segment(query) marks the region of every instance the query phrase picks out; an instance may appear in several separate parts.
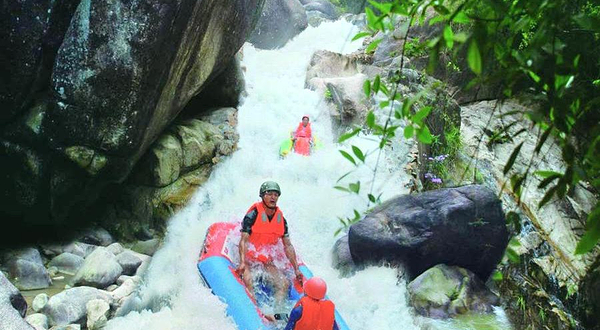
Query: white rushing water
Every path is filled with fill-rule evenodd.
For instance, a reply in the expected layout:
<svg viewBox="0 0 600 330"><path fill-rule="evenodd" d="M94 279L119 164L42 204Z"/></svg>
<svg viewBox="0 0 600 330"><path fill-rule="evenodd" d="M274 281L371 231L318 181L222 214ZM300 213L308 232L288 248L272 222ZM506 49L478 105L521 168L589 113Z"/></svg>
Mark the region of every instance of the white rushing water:
<svg viewBox="0 0 600 330"><path fill-rule="evenodd" d="M337 150L341 147L335 143L322 94L304 89L306 69L313 52L322 49L349 54L360 47L360 41L349 41L357 31L349 22L338 21L331 23L323 23L317 28L310 27L281 49L270 51L257 50L248 44L244 46L244 64L247 68L246 81L248 94L239 109L239 150L216 166L208 181L198 191L189 205L171 219L163 246L156 254L146 274L139 294L138 311L109 321L107 330L236 329L234 322L226 316L224 304L201 285L196 263L206 231L210 224L219 221L240 221L249 206L259 200L258 189L262 181L273 180L280 184L282 193L278 204L288 220L290 238L299 256L317 276L323 277L328 284L328 294L351 329L356 330L419 329L407 306L405 285L398 283L396 270L383 267L370 267L348 278L340 278L337 270L331 268L331 249L337 238L333 233L341 226L337 218L351 216L354 210L363 211L367 208L366 200L357 196L351 196L333 188L338 178L354 168ZM311 115L313 132L323 141L324 147L309 158L293 154L281 161L278 156L279 145L298 124L303 114ZM409 178L402 176L396 156L386 155L383 159L375 184L375 191L383 192L383 200L406 192L404 185ZM364 188L370 181L373 173L364 165L350 176L352 181L361 180ZM364 150L374 149L377 143L367 138L355 138L343 147L348 148L350 144L358 145ZM372 168L376 157L372 156L368 162Z"/></svg>

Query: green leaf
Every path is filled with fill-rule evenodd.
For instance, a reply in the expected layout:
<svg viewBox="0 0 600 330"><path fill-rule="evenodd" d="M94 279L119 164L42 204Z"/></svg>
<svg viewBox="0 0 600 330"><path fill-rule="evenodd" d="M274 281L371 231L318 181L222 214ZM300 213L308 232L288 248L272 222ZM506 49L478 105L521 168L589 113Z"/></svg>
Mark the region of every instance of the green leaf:
<svg viewBox="0 0 600 330"><path fill-rule="evenodd" d="M382 109L388 106L389 106L390 102L391 101L385 100L387 101L380 102L379 107Z"/></svg>
<svg viewBox="0 0 600 330"><path fill-rule="evenodd" d="M370 80L366 80L363 85L363 89L367 98L369 98L371 93L371 82Z"/></svg>
<svg viewBox="0 0 600 330"><path fill-rule="evenodd" d="M433 141L433 137L430 132L427 126L423 126L417 130L417 136L418 140L426 144L431 144Z"/></svg>
<svg viewBox="0 0 600 330"><path fill-rule="evenodd" d="M468 16L466 15L464 11L461 11L457 14L456 14L452 21L460 24L466 24L470 22L470 20Z"/></svg>
<svg viewBox="0 0 600 330"><path fill-rule="evenodd" d="M454 35L454 41L461 43L464 43L467 39L468 38L467 34L463 32L460 32Z"/></svg>
<svg viewBox="0 0 600 330"><path fill-rule="evenodd" d="M404 137L407 139L412 138L414 134L414 127L412 125L408 125L410 126L405 127L404 132Z"/></svg>
<svg viewBox="0 0 600 330"><path fill-rule="evenodd" d="M506 248L505 254L508 259L511 263L519 263L520 261L520 257L517 252L513 249L509 247Z"/></svg>
<svg viewBox="0 0 600 330"><path fill-rule="evenodd" d="M372 9L366 6L365 11L367 22L368 27L369 27L373 30L378 30L378 29L375 24L377 17L374 13Z"/></svg>
<svg viewBox="0 0 600 330"><path fill-rule="evenodd" d="M354 41L364 37L369 36L372 34L368 32L360 32L355 35L351 41Z"/></svg>
<svg viewBox="0 0 600 330"><path fill-rule="evenodd" d="M596 205L590 214L589 214L585 233L578 243L574 254L583 254L592 251L600 239L600 202L597 202Z"/></svg>
<svg viewBox="0 0 600 330"><path fill-rule="evenodd" d="M375 1L369 0L368 2L374 7L378 9L382 14L389 14L392 8L393 4L394 3L380 3Z"/></svg>
<svg viewBox="0 0 600 330"><path fill-rule="evenodd" d="M369 111L366 118L366 123L369 128L373 128L375 125L375 114L372 112L374 111Z"/></svg>
<svg viewBox="0 0 600 330"><path fill-rule="evenodd" d="M347 188L342 186L334 186L334 190L335 189L346 192L350 192L351 191Z"/></svg>
<svg viewBox="0 0 600 330"><path fill-rule="evenodd" d="M369 44L365 50L365 53L369 54L373 52L377 48L378 44L383 40L382 38L373 41Z"/></svg>
<svg viewBox="0 0 600 330"><path fill-rule="evenodd" d="M359 160L361 160L364 164L365 160L365 157L363 153L360 148L357 147L353 145L352 148L353 152Z"/></svg>
<svg viewBox="0 0 600 330"><path fill-rule="evenodd" d="M414 115L412 117L412 121L420 125L421 124L423 119L431 112L432 108L431 106L425 106Z"/></svg>
<svg viewBox="0 0 600 330"><path fill-rule="evenodd" d="M339 150L340 153L347 159L355 165L357 165L357 164L353 157L348 153L342 150Z"/></svg>
<svg viewBox="0 0 600 330"><path fill-rule="evenodd" d="M338 183L346 177L353 172L353 171L354 170L350 171L338 178L339 179L335 182Z"/></svg>
<svg viewBox="0 0 600 330"><path fill-rule="evenodd" d="M345 141L358 134L361 130L361 128L356 128L349 132L344 134L340 136L339 140L338 138L338 143L341 143Z"/></svg>
<svg viewBox="0 0 600 330"><path fill-rule="evenodd" d="M552 171L535 171L534 174L542 178L546 178L557 175L560 176L562 176L562 174L558 172Z"/></svg>
<svg viewBox="0 0 600 330"><path fill-rule="evenodd" d="M506 175L510 170L514 164L515 161L520 151L523 144L523 142L521 142L513 151L503 170L503 174Z"/></svg>
<svg viewBox="0 0 600 330"><path fill-rule="evenodd" d="M377 75L374 80L372 87L372 89L375 94L378 93L380 86L380 77L381 76Z"/></svg>
<svg viewBox="0 0 600 330"><path fill-rule="evenodd" d="M450 49L452 49L454 44L454 34L450 25L446 25L444 29L443 34L444 39L446 42L446 47Z"/></svg>
<svg viewBox="0 0 600 330"><path fill-rule="evenodd" d="M499 271L497 270L493 273L492 278L495 281L502 281L503 279L503 274Z"/></svg>
<svg viewBox="0 0 600 330"><path fill-rule="evenodd" d="M482 70L482 63L481 56L478 44L476 40L472 39L470 44L468 48L468 53L467 57L468 63L470 68L475 74L480 75Z"/></svg>
<svg viewBox="0 0 600 330"><path fill-rule="evenodd" d="M370 194L368 194L368 198L370 202L375 203L376 203L376 199L374 195Z"/></svg>
<svg viewBox="0 0 600 330"><path fill-rule="evenodd" d="M521 230L521 220L519 215L515 212L511 211L506 214L506 223L511 226L513 227L515 232L520 232Z"/></svg>
<svg viewBox="0 0 600 330"><path fill-rule="evenodd" d="M349 186L349 190L357 194L360 192L360 181L355 182L357 183L350 183Z"/></svg>

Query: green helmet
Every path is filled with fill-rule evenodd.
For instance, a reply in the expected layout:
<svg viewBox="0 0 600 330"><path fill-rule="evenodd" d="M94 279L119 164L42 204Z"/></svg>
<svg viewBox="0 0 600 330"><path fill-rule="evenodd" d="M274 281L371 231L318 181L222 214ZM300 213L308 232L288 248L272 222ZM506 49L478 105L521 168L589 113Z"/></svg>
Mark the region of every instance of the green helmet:
<svg viewBox="0 0 600 330"><path fill-rule="evenodd" d="M265 192L270 191L277 191L281 196L281 191L279 186L276 182L272 181L267 181L263 183L260 185L259 196L262 197Z"/></svg>

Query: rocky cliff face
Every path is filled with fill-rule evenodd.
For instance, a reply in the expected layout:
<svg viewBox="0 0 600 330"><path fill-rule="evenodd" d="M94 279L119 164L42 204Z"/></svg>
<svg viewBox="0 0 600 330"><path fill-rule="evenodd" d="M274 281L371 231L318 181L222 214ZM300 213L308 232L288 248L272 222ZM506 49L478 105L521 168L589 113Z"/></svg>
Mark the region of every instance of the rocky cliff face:
<svg viewBox="0 0 600 330"><path fill-rule="evenodd" d="M37 234L47 236L64 229L68 223L86 223L84 212L109 182L123 182L137 162L162 132L178 115L188 102L226 69L256 22L262 6L263 0L238 0L233 2L180 0L84 1L52 1L11 3L2 7L0 39L2 46L0 93L0 162L4 165L0 179L0 215L17 226L17 231L32 227L40 229ZM13 232L0 240L4 245L23 238ZM36 232L29 232L33 240Z"/></svg>

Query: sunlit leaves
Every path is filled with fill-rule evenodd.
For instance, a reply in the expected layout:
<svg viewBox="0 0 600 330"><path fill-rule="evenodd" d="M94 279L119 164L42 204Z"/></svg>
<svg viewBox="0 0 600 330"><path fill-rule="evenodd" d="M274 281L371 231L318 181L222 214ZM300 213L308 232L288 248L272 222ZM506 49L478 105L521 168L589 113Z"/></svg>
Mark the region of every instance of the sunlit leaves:
<svg viewBox="0 0 600 330"><path fill-rule="evenodd" d="M472 39L468 47L467 59L469 67L474 73L478 75L481 74L482 68L482 64L481 55L477 41L474 39Z"/></svg>
<svg viewBox="0 0 600 330"><path fill-rule="evenodd" d="M588 252L592 250L596 245L600 239L600 202L597 202L594 208L588 217L586 227L586 232L578 243L576 249L575 254L583 254Z"/></svg>

